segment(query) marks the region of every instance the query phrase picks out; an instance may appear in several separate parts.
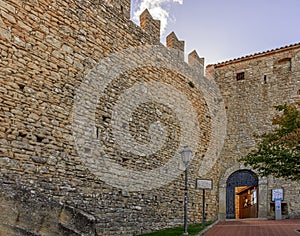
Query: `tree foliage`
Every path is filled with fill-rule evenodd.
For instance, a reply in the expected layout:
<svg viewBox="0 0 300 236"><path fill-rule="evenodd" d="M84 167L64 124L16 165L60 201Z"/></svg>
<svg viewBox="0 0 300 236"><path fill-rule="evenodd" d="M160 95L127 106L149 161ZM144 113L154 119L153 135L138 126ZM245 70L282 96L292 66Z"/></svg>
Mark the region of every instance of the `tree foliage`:
<svg viewBox="0 0 300 236"><path fill-rule="evenodd" d="M266 176L271 175L278 178L283 178L293 180L300 180L300 110L298 109L300 104L294 104L292 105L281 105L276 107L276 110L281 111L280 115L278 115L273 119L273 123L277 128L271 132L260 136L261 140L258 144L256 149L252 150L248 155L240 159L240 161L244 162L246 166L249 165L254 169L262 176Z"/></svg>

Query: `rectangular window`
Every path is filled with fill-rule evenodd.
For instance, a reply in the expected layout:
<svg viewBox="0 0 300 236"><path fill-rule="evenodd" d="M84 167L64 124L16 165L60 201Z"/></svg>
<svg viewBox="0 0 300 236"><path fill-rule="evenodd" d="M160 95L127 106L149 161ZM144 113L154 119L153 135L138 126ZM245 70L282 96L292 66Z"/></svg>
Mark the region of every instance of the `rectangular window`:
<svg viewBox="0 0 300 236"><path fill-rule="evenodd" d="M236 74L236 77L237 81L242 80L246 79L245 78L245 73L244 72L240 72Z"/></svg>

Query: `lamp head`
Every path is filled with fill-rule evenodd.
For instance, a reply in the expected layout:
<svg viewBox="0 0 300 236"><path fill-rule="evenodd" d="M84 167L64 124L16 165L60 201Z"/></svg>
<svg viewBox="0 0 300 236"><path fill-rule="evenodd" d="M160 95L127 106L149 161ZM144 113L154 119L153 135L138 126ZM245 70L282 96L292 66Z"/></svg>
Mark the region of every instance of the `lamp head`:
<svg viewBox="0 0 300 236"><path fill-rule="evenodd" d="M192 152L187 145L186 147L185 145L184 149L179 153L181 153L181 157L183 162L186 166L188 165L191 159L192 153Z"/></svg>

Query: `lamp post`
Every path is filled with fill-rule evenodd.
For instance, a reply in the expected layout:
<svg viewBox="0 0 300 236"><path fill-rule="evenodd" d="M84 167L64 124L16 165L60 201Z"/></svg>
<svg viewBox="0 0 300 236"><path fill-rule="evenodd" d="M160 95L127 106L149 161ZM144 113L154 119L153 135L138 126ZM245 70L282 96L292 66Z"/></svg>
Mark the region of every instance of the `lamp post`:
<svg viewBox="0 0 300 236"><path fill-rule="evenodd" d="M188 219L188 169L189 163L191 159L192 151L187 147L189 146L185 146L183 150L181 151L181 155L182 161L185 165L185 187L184 192L185 190L184 199L184 235L188 235L188 227L187 223Z"/></svg>

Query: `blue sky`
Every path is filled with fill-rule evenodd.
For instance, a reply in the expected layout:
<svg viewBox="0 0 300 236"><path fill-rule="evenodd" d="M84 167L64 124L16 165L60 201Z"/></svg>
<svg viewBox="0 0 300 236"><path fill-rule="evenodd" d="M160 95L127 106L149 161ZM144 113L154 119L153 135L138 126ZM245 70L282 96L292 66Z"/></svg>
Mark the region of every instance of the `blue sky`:
<svg viewBox="0 0 300 236"><path fill-rule="evenodd" d="M139 12L140 5L148 7L151 13L164 22L165 28L162 34L162 43L165 44L165 38L170 32L174 31L180 40L185 40L185 52L188 53L195 49L201 57L205 57L206 64L210 64L220 62L239 57L300 42L300 0L199 0L132 0L133 20L138 23L136 18L134 18L134 12Z"/></svg>

